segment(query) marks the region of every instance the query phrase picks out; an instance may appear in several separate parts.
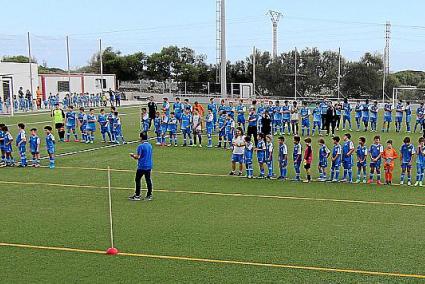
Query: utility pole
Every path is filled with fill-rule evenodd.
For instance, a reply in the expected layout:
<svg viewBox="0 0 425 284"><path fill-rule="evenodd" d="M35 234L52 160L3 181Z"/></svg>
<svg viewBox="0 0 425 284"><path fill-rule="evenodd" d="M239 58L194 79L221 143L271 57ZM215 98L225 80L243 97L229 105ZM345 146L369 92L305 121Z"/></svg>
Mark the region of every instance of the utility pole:
<svg viewBox="0 0 425 284"><path fill-rule="evenodd" d="M337 88L337 96L339 102L340 96L340 91L341 75L341 48L339 48L338 53L338 71Z"/></svg>
<svg viewBox="0 0 425 284"><path fill-rule="evenodd" d="M257 54L256 49L256 48L254 45L253 50L253 62L252 60L253 66L253 95L255 98L256 82L256 52Z"/></svg>
<svg viewBox="0 0 425 284"><path fill-rule="evenodd" d="M388 20L386 23L385 38L385 45L383 62L384 66L383 75L383 80L382 89L383 87L382 94L382 98L383 104L385 101L385 94L386 80L389 75L390 71L390 49L391 29L391 24Z"/></svg>
<svg viewBox="0 0 425 284"><path fill-rule="evenodd" d="M30 34L28 31L27 35L28 53L29 70L30 74L30 87L31 93L33 96L33 81L32 64L32 58L31 47ZM14 107L12 104L12 108Z"/></svg>
<svg viewBox="0 0 425 284"><path fill-rule="evenodd" d="M272 55L274 59L277 57L278 51L278 24L280 20L281 17L283 17L283 14L277 11L275 11L269 10L267 14L265 15L269 15L271 19L272 23Z"/></svg>
<svg viewBox="0 0 425 284"><path fill-rule="evenodd" d="M297 77L298 73L297 70L298 68L297 64L298 66L297 59L297 48L295 47L294 70L294 92L295 90L294 96L295 102L297 99Z"/></svg>
<svg viewBox="0 0 425 284"><path fill-rule="evenodd" d="M100 81L101 89L101 95L103 95L103 90L104 92L103 87L103 56L102 45L102 41L103 40L99 39L99 51L100 63L100 67L101 83Z"/></svg>
<svg viewBox="0 0 425 284"><path fill-rule="evenodd" d="M227 69L226 46L226 17L225 4L225 0L217 0L216 5L216 18L217 16L216 25L216 35L217 33L216 42L216 47L217 69L218 70L217 75L217 80L219 77L219 82L221 86L221 95L223 98L227 96Z"/></svg>
<svg viewBox="0 0 425 284"><path fill-rule="evenodd" d="M66 36L66 43L67 59L67 67L68 75L69 89L69 93L71 93L71 80L70 63L70 57L69 42L69 38L70 37Z"/></svg>

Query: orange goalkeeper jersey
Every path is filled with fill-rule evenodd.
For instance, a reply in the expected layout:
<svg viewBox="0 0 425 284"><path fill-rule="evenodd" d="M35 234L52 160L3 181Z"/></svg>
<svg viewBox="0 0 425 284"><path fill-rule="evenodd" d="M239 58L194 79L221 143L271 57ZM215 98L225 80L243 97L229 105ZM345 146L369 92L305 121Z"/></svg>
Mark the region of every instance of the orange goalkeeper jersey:
<svg viewBox="0 0 425 284"><path fill-rule="evenodd" d="M388 149L390 148L385 148L383 152L382 156L385 161L385 164L391 164L389 165L394 166L394 160L398 158L399 157L397 153L394 148Z"/></svg>

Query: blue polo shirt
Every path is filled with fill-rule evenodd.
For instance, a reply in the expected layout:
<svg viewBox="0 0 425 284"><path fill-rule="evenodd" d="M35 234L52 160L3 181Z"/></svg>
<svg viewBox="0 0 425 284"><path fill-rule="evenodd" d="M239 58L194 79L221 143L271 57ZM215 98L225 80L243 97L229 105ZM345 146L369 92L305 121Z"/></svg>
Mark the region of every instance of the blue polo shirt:
<svg viewBox="0 0 425 284"><path fill-rule="evenodd" d="M137 155L139 155L138 164L138 170L151 170L153 166L152 152L152 148L151 144L145 141L138 146L137 151Z"/></svg>

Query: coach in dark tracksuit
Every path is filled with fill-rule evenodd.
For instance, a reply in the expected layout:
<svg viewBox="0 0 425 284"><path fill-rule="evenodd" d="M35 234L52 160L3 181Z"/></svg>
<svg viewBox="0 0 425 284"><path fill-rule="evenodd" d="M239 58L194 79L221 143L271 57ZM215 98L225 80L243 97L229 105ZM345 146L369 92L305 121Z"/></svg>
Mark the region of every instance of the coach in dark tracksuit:
<svg viewBox="0 0 425 284"><path fill-rule="evenodd" d="M157 106L155 102L153 101L153 97L151 97L149 98L148 107L149 125L149 130L151 127L152 122L155 118L156 112L157 110Z"/></svg>

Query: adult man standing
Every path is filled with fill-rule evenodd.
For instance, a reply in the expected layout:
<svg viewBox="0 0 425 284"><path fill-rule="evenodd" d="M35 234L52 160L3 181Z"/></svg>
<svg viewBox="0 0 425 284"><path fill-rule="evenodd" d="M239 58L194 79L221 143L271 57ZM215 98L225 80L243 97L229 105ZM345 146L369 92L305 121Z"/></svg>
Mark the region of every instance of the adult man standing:
<svg viewBox="0 0 425 284"><path fill-rule="evenodd" d="M60 106L58 102L55 106L55 109L52 111L51 116L53 118L55 126L55 128L57 131L61 142L64 142L65 133L64 124L65 115L64 111L60 108Z"/></svg>
<svg viewBox="0 0 425 284"><path fill-rule="evenodd" d="M139 145L137 149L137 154L131 153L129 156L138 162L137 166L137 170L135 180L136 187L134 195L129 197L129 200L134 201L138 201L142 200L141 193L141 180L144 175L147 186L147 192L145 200L152 201L152 187L151 172L153 165L152 147L148 140L147 133L143 131L140 135L140 139L141 143Z"/></svg>
<svg viewBox="0 0 425 284"><path fill-rule="evenodd" d="M152 122L155 118L156 113L157 109L157 106L154 100L153 96L152 96L150 97L149 98L148 106L149 124L149 130L151 127Z"/></svg>

